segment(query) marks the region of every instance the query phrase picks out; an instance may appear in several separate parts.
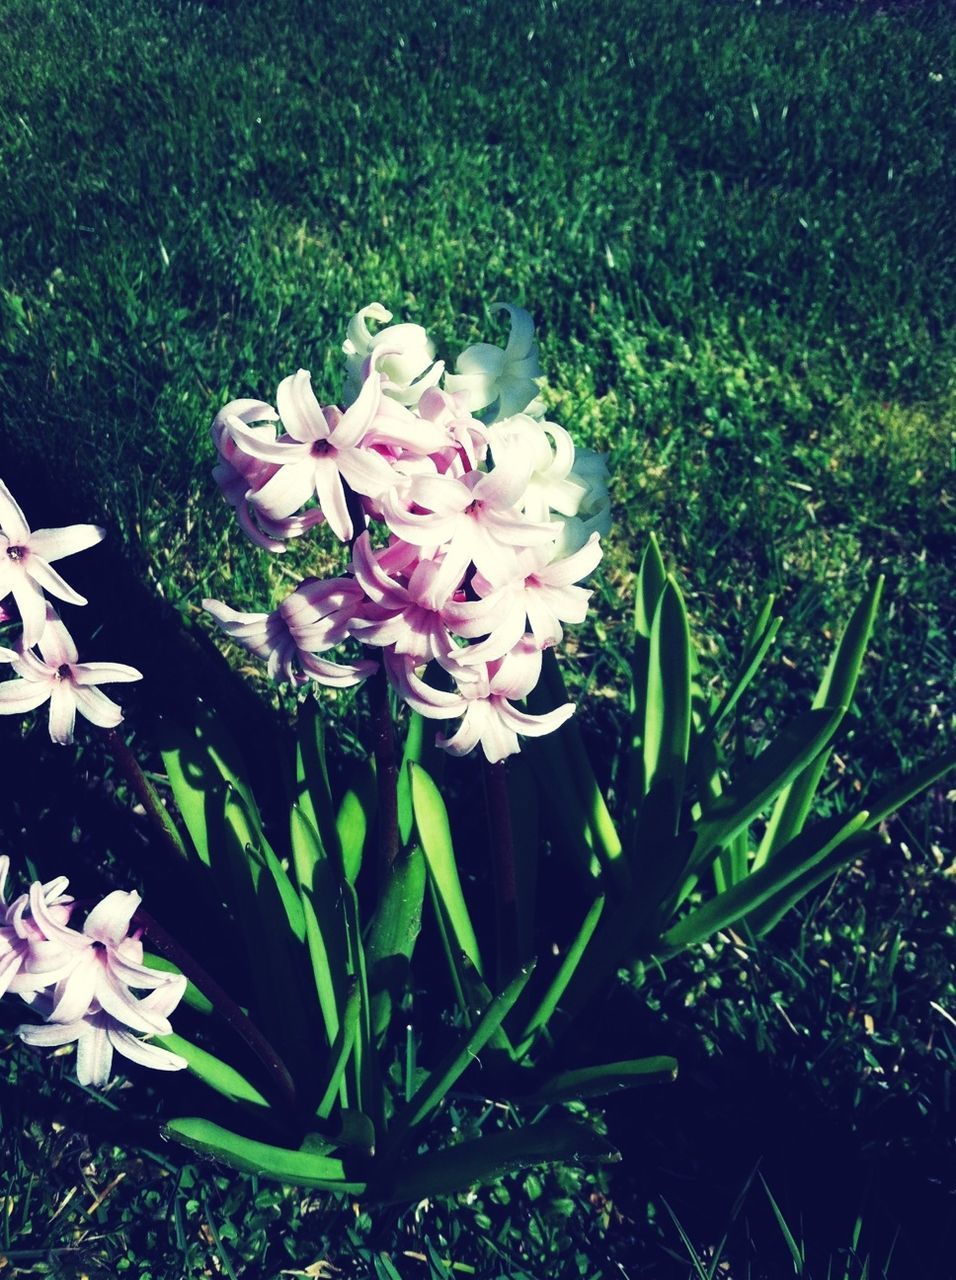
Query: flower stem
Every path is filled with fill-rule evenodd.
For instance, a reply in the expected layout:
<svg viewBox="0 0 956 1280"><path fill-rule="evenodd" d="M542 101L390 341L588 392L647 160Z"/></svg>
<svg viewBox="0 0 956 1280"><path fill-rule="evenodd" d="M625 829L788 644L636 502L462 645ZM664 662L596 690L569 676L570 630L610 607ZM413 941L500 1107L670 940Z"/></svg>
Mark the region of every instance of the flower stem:
<svg viewBox="0 0 956 1280"><path fill-rule="evenodd" d="M493 764L482 758L485 799L488 816L495 892L497 948L497 977L499 988L514 976L520 962L518 897L514 842L506 767L504 761Z"/></svg>
<svg viewBox="0 0 956 1280"><path fill-rule="evenodd" d="M383 875L394 862L398 854L400 844L398 814L398 768L387 677L383 665L368 680L372 720L373 746L376 768L379 871ZM350 549L366 527L366 520L360 497L343 480L343 488L347 506L353 527Z"/></svg>
<svg viewBox="0 0 956 1280"><path fill-rule="evenodd" d="M115 729L108 729L105 737L114 759L166 846L181 859L188 860L188 852L172 817L162 803L155 789L145 774L122 735Z"/></svg>
<svg viewBox="0 0 956 1280"><path fill-rule="evenodd" d="M278 1053L244 1011L184 947L143 908L139 906L132 919L159 953L176 965L182 974L210 1000L217 1013L236 1035L240 1037L266 1070L275 1097L287 1109L294 1110L296 1102L295 1086L291 1075Z"/></svg>

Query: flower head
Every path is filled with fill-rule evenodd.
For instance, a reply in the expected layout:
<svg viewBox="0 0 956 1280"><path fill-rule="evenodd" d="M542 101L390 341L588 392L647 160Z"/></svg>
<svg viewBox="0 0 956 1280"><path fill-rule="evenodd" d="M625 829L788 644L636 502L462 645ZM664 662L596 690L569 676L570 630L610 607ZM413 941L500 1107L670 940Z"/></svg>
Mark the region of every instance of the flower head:
<svg viewBox="0 0 956 1280"><path fill-rule="evenodd" d="M46 613L45 591L71 604L85 605L88 601L70 586L52 566L50 562L77 553L100 542L106 534L99 526L81 524L55 529L30 530L23 513L7 486L0 480L0 600L11 594L19 611L23 627L23 641L27 648L37 643L43 630Z"/></svg>
<svg viewBox="0 0 956 1280"><path fill-rule="evenodd" d="M140 671L124 664L104 662L79 663L76 646L68 631L51 606L47 605L45 611L45 626L39 638L40 658L22 643L19 650L0 649L0 662L9 662L18 678L0 685L0 714L22 714L50 701L49 732L53 742L63 745L72 743L77 712L99 727L113 728L123 721L122 709L97 688L100 684L136 681L142 678Z"/></svg>

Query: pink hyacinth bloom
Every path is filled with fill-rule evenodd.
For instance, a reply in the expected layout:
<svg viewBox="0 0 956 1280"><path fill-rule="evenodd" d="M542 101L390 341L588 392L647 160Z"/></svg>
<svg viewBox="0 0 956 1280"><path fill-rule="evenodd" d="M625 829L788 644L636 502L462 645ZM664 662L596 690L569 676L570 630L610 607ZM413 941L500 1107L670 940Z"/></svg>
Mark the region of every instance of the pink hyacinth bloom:
<svg viewBox="0 0 956 1280"><path fill-rule="evenodd" d="M532 522L517 507L528 483L528 471L522 459L507 455L497 459L492 472L471 471L458 479L450 476L416 477L387 494L382 504L383 516L393 534L415 546L443 548L442 567L432 589L448 598L457 587L471 563L491 583L502 584L514 575L517 550L552 542L560 530L550 522Z"/></svg>
<svg viewBox="0 0 956 1280"><path fill-rule="evenodd" d="M254 458L277 465L277 472L249 498L258 512L271 520L290 516L315 495L331 527L341 540L348 541L354 533L343 484L344 480L355 493L375 498L393 484L393 470L387 458L363 445L383 400L380 374L369 376L355 402L343 413L336 409L323 411L312 390L310 374L302 369L279 384L276 403L287 435L273 442L258 438L249 428L232 425L232 436L241 450Z"/></svg>
<svg viewBox="0 0 956 1280"><path fill-rule="evenodd" d="M143 963L143 947L138 934L130 934L131 918L142 900L136 891L112 891L89 912L81 932L61 925L47 905L40 884L33 884L29 895L30 913L49 944L72 953L68 971L60 976L53 986L47 1018L49 1022L76 1025L93 1013L104 1012L125 1028L148 1035L168 1035L172 1031L163 1000L149 1002L133 994L133 989L151 991L163 989L169 999L176 993L173 1008L187 987L185 978L146 967ZM34 962L34 968L44 968L42 956Z"/></svg>
<svg viewBox="0 0 956 1280"><path fill-rule="evenodd" d="M438 745L457 757L467 755L479 744L489 762L496 763L519 751L518 736L540 737L555 731L574 713L574 705L569 703L543 714L529 714L511 704L527 696L541 675L541 653L531 644L520 645L507 658L475 667L461 668L456 674L458 689L456 693L430 688L415 672L413 660L386 654L386 669L396 689L411 707L427 718L440 719L461 717L461 725L452 737L435 739Z"/></svg>
<svg viewBox="0 0 956 1280"><path fill-rule="evenodd" d="M103 684L138 681L143 676L138 670L124 664L101 662L79 663L76 646L67 629L51 607L46 605L46 626L38 640L42 660L23 645L19 652L0 648L0 662L9 662L19 678L0 684L0 714L22 714L50 702L49 729L51 739L60 745L72 744L77 711L98 727L113 728L123 721L121 708L95 686Z"/></svg>
<svg viewBox="0 0 956 1280"><path fill-rule="evenodd" d="M115 1053L147 1068L169 1071L181 1070L188 1067L187 1059L133 1034L125 1023L109 1014L94 1001L89 1010L83 1017L70 1022L50 1022L44 1025L26 1024L17 1027L17 1033L23 1042L34 1047L59 1047L73 1042L77 1043L76 1062L77 1080L84 1086L103 1087L109 1082ZM138 1004L158 1022L165 1022L178 1004L186 987L184 978L181 982L168 983L149 992Z"/></svg>
<svg viewBox="0 0 956 1280"><path fill-rule="evenodd" d="M344 688L359 684L377 668L375 661L362 660L354 664L337 664L316 656L349 638L353 619L365 601L362 589L354 580L342 578L323 582L316 579L306 580L271 613L242 613L214 599L203 600L203 606L231 638L267 663L270 679L298 684L309 678L327 686Z"/></svg>
<svg viewBox="0 0 956 1280"><path fill-rule="evenodd" d="M54 944L44 957L43 949L49 942L39 925L33 920L29 911L29 894L22 894L7 905L4 892L9 869L9 858L3 855L0 859L0 997L7 992L18 994L29 1000L40 990L54 982L67 971L72 961L72 952ZM58 877L38 887L49 912L59 925L66 927L72 907L72 899L64 893L69 884L66 877Z"/></svg>
<svg viewBox="0 0 956 1280"><path fill-rule="evenodd" d="M434 659L442 663L446 661L450 642L443 616L446 601L442 593L434 590L441 573L441 559L420 559L412 567L405 584L390 576L383 566L394 556L392 547L377 555L372 549L367 531L355 543L352 562L355 579L371 602L353 622L353 634L364 643L377 646L391 646L397 654L410 657L421 663Z"/></svg>
<svg viewBox="0 0 956 1280"><path fill-rule="evenodd" d="M27 648L37 643L43 630L46 611L45 591L74 605L85 605L88 601L70 586L52 566L50 562L82 551L100 542L106 534L99 526L81 524L55 529L41 529L31 532L21 509L4 483L0 480L0 599L12 594L20 614L23 627L23 642Z"/></svg>
<svg viewBox="0 0 956 1280"><path fill-rule="evenodd" d="M282 553L286 550L285 541L301 536L324 519L321 509L316 508L300 516L281 519L270 519L253 506L254 495L278 472L278 465L263 462L240 449L231 431L232 426L249 429L253 435L266 442L275 442L275 426L256 426L251 424L262 423L271 424L278 420L275 410L266 403L251 399L240 399L227 403L212 422L211 433L220 461L213 469L213 476L225 499L235 510L241 528L254 543L273 553Z"/></svg>
<svg viewBox="0 0 956 1280"><path fill-rule="evenodd" d="M452 631L465 638L487 637L479 643L454 650L454 656L460 663L468 665L502 658L520 642L529 628L537 647L542 650L557 645L563 637L562 623L580 623L585 619L591 592L574 584L595 569L602 555L598 534L592 534L585 546L571 556L547 564L544 553L535 549L518 556L519 567L515 578L498 589L478 574L471 583L481 598L473 601L450 602L445 611L445 620Z"/></svg>

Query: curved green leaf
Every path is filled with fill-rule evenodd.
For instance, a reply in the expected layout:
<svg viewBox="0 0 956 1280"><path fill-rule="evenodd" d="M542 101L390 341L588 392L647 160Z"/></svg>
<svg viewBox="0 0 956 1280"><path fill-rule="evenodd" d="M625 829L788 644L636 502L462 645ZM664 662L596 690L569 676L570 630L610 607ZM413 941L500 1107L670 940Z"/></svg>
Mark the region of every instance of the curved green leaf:
<svg viewBox="0 0 956 1280"><path fill-rule="evenodd" d="M186 1059L189 1071L195 1075L214 1091L234 1102L243 1102L263 1107L269 1106L267 1100L238 1070L190 1041L176 1034L154 1037L156 1043Z"/></svg>
<svg viewBox="0 0 956 1280"><path fill-rule="evenodd" d="M342 1161L331 1156L275 1146L246 1138L201 1117L183 1117L168 1121L163 1130L166 1136L192 1149L219 1160L233 1168L254 1173L266 1178L294 1185L313 1187L342 1193L361 1194L366 1190L366 1183L349 1177Z"/></svg>

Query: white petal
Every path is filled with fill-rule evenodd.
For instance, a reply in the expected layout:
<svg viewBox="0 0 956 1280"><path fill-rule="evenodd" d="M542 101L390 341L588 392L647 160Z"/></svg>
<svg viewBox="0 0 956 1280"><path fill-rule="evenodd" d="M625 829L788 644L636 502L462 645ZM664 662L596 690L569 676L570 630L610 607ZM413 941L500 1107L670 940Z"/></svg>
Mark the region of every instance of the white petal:
<svg viewBox="0 0 956 1280"><path fill-rule="evenodd" d="M113 1057L113 1046L105 1029L99 1026L93 1026L88 1033L81 1036L77 1043L76 1066L77 1078L81 1085L100 1087L105 1086L109 1080Z"/></svg>
<svg viewBox="0 0 956 1280"><path fill-rule="evenodd" d="M67 745L73 742L73 736L77 706L77 702L72 688L67 682L61 681L53 684L50 697L49 726L49 733L52 741L60 745Z"/></svg>
<svg viewBox="0 0 956 1280"><path fill-rule="evenodd" d="M30 539L31 552L38 554L47 561L51 561L80 552L97 544L105 538L107 532L103 528L90 524L78 524L56 529L40 529L33 532Z"/></svg>
<svg viewBox="0 0 956 1280"><path fill-rule="evenodd" d="M140 895L134 891L114 890L103 899L89 912L83 927L84 935L102 942L117 945L124 940L129 932L132 917L142 901Z"/></svg>
<svg viewBox="0 0 956 1280"><path fill-rule="evenodd" d="M26 521L24 514L6 485L0 479L0 527L14 545L22 545L28 543L30 536L30 529Z"/></svg>

